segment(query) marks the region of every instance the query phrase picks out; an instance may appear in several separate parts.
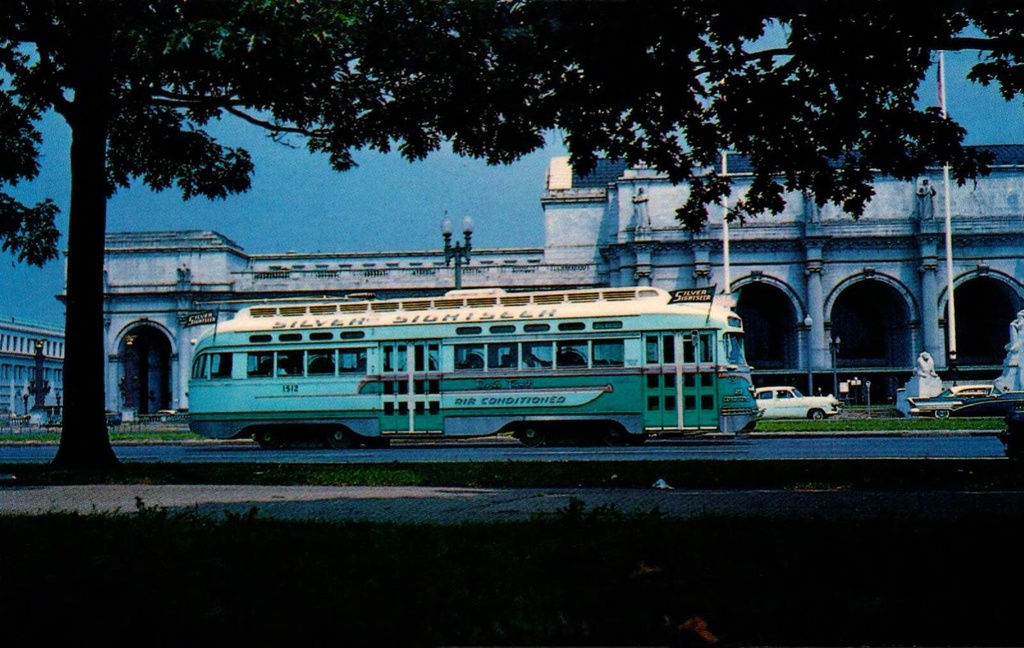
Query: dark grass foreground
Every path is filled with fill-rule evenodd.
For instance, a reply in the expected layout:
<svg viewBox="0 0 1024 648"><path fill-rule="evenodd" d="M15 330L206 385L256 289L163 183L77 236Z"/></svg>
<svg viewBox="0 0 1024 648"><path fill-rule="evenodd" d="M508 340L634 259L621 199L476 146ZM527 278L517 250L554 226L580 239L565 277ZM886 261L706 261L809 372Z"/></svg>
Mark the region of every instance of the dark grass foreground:
<svg viewBox="0 0 1024 648"><path fill-rule="evenodd" d="M261 519L258 514L219 521L191 514L175 515L141 505L137 514L0 518L0 605L4 645L329 645L333 646L584 645L679 645L910 646L1012 646L1024 643L1021 613L1023 521L999 514L962 520L879 519L859 522L798 519L706 519L682 521L571 506L556 519L524 523L454 526L284 522Z"/></svg>

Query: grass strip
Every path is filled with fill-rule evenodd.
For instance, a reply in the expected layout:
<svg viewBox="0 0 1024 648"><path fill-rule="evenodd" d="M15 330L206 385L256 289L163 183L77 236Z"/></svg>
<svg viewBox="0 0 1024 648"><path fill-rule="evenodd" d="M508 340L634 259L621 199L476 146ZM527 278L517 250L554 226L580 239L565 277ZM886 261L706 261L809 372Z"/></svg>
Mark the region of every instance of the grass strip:
<svg viewBox="0 0 1024 648"><path fill-rule="evenodd" d="M118 470L105 472L57 471L46 465L0 464L0 473L14 476L12 483L23 485L120 483L363 486L432 486L518 488L648 488L660 478L676 489L831 489L878 490L1018 490L1024 488L1024 472L1020 462L1000 459L834 459L824 460L715 461L711 460L608 462L521 461L448 463L320 464L122 464Z"/></svg>

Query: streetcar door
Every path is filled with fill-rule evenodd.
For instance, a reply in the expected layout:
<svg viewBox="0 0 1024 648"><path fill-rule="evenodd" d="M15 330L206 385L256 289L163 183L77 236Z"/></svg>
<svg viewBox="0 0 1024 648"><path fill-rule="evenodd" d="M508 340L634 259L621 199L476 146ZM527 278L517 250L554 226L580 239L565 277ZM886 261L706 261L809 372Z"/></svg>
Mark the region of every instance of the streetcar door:
<svg viewBox="0 0 1024 648"><path fill-rule="evenodd" d="M436 341L419 341L415 342L389 342L381 346L382 363L381 428L383 434L420 434L441 433L442 426L439 371L440 343Z"/></svg>
<svg viewBox="0 0 1024 648"><path fill-rule="evenodd" d="M688 428L717 429L719 422L717 391L717 368L715 363L716 337L715 331L692 331L682 334L683 361L682 366L682 382L683 408L686 413L686 423Z"/></svg>
<svg viewBox="0 0 1024 648"><path fill-rule="evenodd" d="M717 429L718 417L716 404L717 376L714 360L714 331L687 331L666 333L650 333L645 335L645 427L652 430L680 430Z"/></svg>
<svg viewBox="0 0 1024 648"><path fill-rule="evenodd" d="M653 431L682 428L683 423L683 410L679 407L682 395L680 367L676 361L682 350L677 333L647 333L645 337L644 393L645 407L644 420L645 428Z"/></svg>

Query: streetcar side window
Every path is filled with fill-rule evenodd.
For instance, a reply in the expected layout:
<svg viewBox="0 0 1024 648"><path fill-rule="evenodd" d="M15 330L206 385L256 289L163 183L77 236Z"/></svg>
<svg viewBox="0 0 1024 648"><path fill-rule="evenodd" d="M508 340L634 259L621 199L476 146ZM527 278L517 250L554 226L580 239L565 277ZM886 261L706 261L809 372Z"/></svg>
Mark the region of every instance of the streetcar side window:
<svg viewBox="0 0 1024 648"><path fill-rule="evenodd" d="M558 367L587 367L589 363L589 354L587 341L583 340L574 340L570 341L560 342L558 347L557 362Z"/></svg>
<svg viewBox="0 0 1024 648"><path fill-rule="evenodd" d="M287 377L303 375L303 351L299 350L292 350L288 351L279 351L277 354L277 375Z"/></svg>
<svg viewBox="0 0 1024 648"><path fill-rule="evenodd" d="M367 365L367 349L363 348L353 349L339 349L338 365L340 373L365 373Z"/></svg>
<svg viewBox="0 0 1024 648"><path fill-rule="evenodd" d="M307 350L306 357L306 371L308 376L321 375L334 375L335 371L335 351L327 349Z"/></svg>
<svg viewBox="0 0 1024 648"><path fill-rule="evenodd" d="M608 340L595 340L593 343L593 362L594 366L606 366L621 367L625 365L625 341L622 339L612 339Z"/></svg>
<svg viewBox="0 0 1024 648"><path fill-rule="evenodd" d="M233 355L230 353L218 353L210 355L210 378L231 378L232 372L232 361Z"/></svg>
<svg viewBox="0 0 1024 648"><path fill-rule="evenodd" d="M499 343L488 345L488 369L510 368L514 369L518 367L518 345L514 343Z"/></svg>
<svg viewBox="0 0 1024 648"><path fill-rule="evenodd" d="M714 332L704 332L700 334L700 347L699 352L700 362L705 363L710 363L714 362L715 336Z"/></svg>
<svg viewBox="0 0 1024 648"><path fill-rule="evenodd" d="M524 365L529 368L536 368L551 367L553 364L553 344L550 342L527 342L522 345L523 352L522 354Z"/></svg>
<svg viewBox="0 0 1024 648"><path fill-rule="evenodd" d="M645 362L648 364L657 364L659 359L659 339L657 335L648 335L645 339Z"/></svg>
<svg viewBox="0 0 1024 648"><path fill-rule="evenodd" d="M247 354L247 377L269 377L273 375L274 355L272 351L260 351L258 352L251 352Z"/></svg>
<svg viewBox="0 0 1024 648"><path fill-rule="evenodd" d="M383 346L383 372L405 372L407 367L407 351L405 345L393 345L389 344Z"/></svg>
<svg viewBox="0 0 1024 648"><path fill-rule="evenodd" d="M473 344L471 345L456 345L454 350L455 352L455 370L481 370L485 367L484 360L484 345L480 344Z"/></svg>

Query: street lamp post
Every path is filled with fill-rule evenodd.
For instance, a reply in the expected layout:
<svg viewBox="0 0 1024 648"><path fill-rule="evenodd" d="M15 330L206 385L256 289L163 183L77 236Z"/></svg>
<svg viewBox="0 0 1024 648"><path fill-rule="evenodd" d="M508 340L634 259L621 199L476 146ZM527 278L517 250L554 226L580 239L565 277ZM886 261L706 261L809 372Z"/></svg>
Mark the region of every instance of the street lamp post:
<svg viewBox="0 0 1024 648"><path fill-rule="evenodd" d="M445 265L449 265L454 259L455 264L454 268L455 288L460 289L462 284L461 279L461 272L463 261L468 265L472 250L471 239L473 228L473 221L469 216L465 216L462 222L464 238L464 244L457 241L452 245L451 241L453 229L452 221L446 217L442 220L441 227L444 243Z"/></svg>
<svg viewBox="0 0 1024 648"><path fill-rule="evenodd" d="M803 320L805 331L805 347L807 370L807 395L810 396L814 395L813 388L812 362L811 358L810 341L811 328L813 324L812 318L808 315Z"/></svg>
<svg viewBox="0 0 1024 648"><path fill-rule="evenodd" d="M831 356L831 360L833 379L833 395L838 398L837 362L837 358L840 348L841 340L837 335L834 339L830 340L829 345Z"/></svg>

